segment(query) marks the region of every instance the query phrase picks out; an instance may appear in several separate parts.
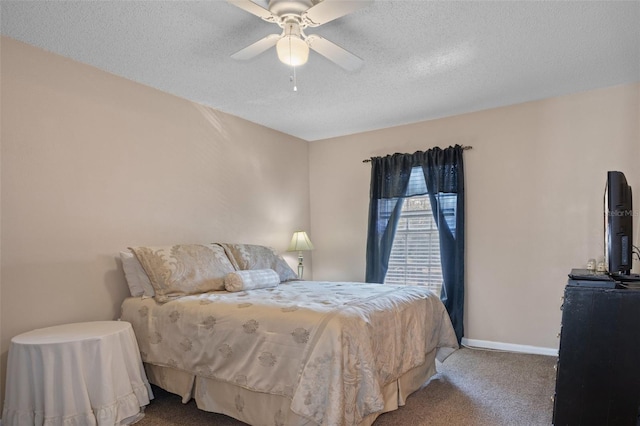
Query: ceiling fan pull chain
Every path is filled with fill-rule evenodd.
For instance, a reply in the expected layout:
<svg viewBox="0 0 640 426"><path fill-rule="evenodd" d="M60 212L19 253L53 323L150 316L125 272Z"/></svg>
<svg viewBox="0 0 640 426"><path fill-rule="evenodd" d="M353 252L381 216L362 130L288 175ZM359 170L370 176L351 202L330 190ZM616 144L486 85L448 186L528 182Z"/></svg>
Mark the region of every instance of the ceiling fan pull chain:
<svg viewBox="0 0 640 426"><path fill-rule="evenodd" d="M296 92L297 92L297 83L296 72L296 68L297 67L293 66L293 91Z"/></svg>
<svg viewBox="0 0 640 426"><path fill-rule="evenodd" d="M296 71L296 67L293 63L292 56L293 56L291 42L291 37L289 37L289 63L291 64L292 68L293 75L289 78L293 83L293 91L297 93L297 82ZM291 32L292 25L290 25L290 30Z"/></svg>

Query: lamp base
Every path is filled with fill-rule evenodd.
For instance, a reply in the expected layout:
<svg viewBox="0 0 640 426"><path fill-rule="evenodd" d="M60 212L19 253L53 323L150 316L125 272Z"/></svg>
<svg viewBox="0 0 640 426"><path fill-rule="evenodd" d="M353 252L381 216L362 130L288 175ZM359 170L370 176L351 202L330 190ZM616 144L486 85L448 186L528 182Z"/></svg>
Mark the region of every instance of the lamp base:
<svg viewBox="0 0 640 426"><path fill-rule="evenodd" d="M304 266L303 263L303 256L302 251L300 251L298 257L298 276L301 281L303 277Z"/></svg>

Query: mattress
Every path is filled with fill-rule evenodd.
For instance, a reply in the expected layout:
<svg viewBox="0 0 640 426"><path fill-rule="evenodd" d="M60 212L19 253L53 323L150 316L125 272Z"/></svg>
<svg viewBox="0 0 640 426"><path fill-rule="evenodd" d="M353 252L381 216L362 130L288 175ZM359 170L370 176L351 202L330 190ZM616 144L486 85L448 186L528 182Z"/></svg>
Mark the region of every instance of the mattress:
<svg viewBox="0 0 640 426"><path fill-rule="evenodd" d="M355 283L296 281L269 288L234 293L221 291L188 296L160 305L154 299L130 298L123 301L121 318L132 323L144 363L156 368L154 375L176 372L182 382L176 388L189 386L190 377L206 406L214 406L206 386L218 382L246 391L244 398L238 391L234 402L236 413L225 413L242 420L248 406L245 397L264 394L264 400L285 401L289 410L278 410L266 424L279 424L359 425L389 409L386 393L395 388L403 377L413 377L412 372L430 370L434 356L443 361L458 345L446 310L437 296L424 287ZM170 388L166 378L154 380Z"/></svg>

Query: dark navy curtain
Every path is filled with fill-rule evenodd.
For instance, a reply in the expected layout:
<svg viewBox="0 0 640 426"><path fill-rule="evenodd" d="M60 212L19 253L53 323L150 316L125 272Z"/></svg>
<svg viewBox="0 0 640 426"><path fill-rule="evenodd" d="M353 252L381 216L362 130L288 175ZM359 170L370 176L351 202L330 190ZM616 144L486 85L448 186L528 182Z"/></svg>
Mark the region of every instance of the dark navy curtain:
<svg viewBox="0 0 640 426"><path fill-rule="evenodd" d="M369 218L366 263L366 282L375 283L383 283L386 275L391 250L402 205L402 200L407 191L413 165L413 159L410 155L400 154L396 154L389 156L372 158Z"/></svg>
<svg viewBox="0 0 640 426"><path fill-rule="evenodd" d="M410 154L395 154L384 157L372 158L369 219L366 261L366 282L384 283L396 228L404 198L428 194L436 223L438 228L443 279L441 298L449 314L459 343L463 335L464 279L464 184L463 146L456 145L445 149L435 148ZM409 187L409 178L414 167L421 167L424 174L426 187Z"/></svg>

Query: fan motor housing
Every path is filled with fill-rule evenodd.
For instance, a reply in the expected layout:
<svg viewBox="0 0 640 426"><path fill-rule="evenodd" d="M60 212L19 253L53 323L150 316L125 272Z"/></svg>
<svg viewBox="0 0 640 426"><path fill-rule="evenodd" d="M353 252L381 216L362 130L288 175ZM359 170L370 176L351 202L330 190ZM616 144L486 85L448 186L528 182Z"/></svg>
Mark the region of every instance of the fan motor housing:
<svg viewBox="0 0 640 426"><path fill-rule="evenodd" d="M299 0L295 1L289 0L269 0L269 11L275 15L281 17L287 15L297 15L299 16L310 8L319 1L307 0Z"/></svg>

